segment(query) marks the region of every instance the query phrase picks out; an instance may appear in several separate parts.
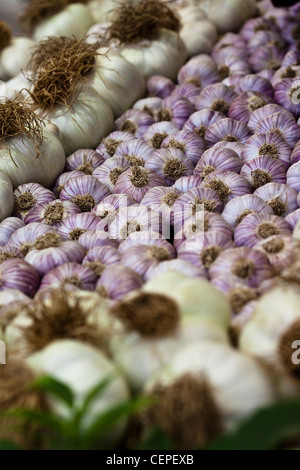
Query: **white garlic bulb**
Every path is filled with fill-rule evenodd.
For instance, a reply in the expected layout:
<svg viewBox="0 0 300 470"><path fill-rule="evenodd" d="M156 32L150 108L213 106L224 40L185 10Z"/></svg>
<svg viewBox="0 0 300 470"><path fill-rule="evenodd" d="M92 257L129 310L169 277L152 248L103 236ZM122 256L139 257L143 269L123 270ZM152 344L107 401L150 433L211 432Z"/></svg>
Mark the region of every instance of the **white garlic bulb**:
<svg viewBox="0 0 300 470"><path fill-rule="evenodd" d="M147 79L155 75L162 75L168 78L175 80L179 69L184 63L187 57L187 50L179 35L175 32L167 29L162 29L158 38L150 41L144 40L136 44L120 46L119 51L125 58L127 60L136 66L136 67L144 76Z"/></svg>
<svg viewBox="0 0 300 470"><path fill-rule="evenodd" d="M272 369L280 375L284 375L286 379L289 378L291 383L298 387L299 379L300 361L299 357L300 337L300 288L287 285L282 285L274 288L262 296L257 303L254 314L249 322L242 331L239 343L242 350L258 358L271 366Z"/></svg>
<svg viewBox="0 0 300 470"><path fill-rule="evenodd" d="M40 145L27 135L23 134L18 135L0 141L0 169L7 174L10 178L14 188L24 183L35 182L40 184L48 188L52 186L56 178L63 170L65 163L65 152L60 142L57 137L58 129L55 127L45 127L41 132L42 139Z"/></svg>
<svg viewBox="0 0 300 470"><path fill-rule="evenodd" d="M105 48L101 48L97 51L99 55L95 57L95 66L90 74L92 85L102 98L112 110L115 117L119 117L124 112L131 107L139 98L143 97L145 90L145 82L143 76L135 66L127 61L124 57L117 52Z"/></svg>
<svg viewBox="0 0 300 470"><path fill-rule="evenodd" d="M22 69L26 69L26 67L31 57L32 49L36 44L34 40L24 37L16 37L11 40L9 45L3 49L0 53L0 80L7 80L14 77L19 74Z"/></svg>
<svg viewBox="0 0 300 470"><path fill-rule="evenodd" d="M225 345L211 342L204 342L189 346L179 351L167 367L151 378L145 388L146 394L153 394L158 396L154 424L161 426L168 434L172 438L183 448L191 448L205 445L222 430L232 430L249 415L258 409L271 403L277 397L271 380L266 373L255 360Z"/></svg>
<svg viewBox="0 0 300 470"><path fill-rule="evenodd" d="M124 324L124 330L119 332L111 341L111 346L114 358L128 379L134 389L140 390L150 376L168 364L176 352L183 347L194 342L212 341L229 345L229 338L227 332L229 325L229 310L225 298L212 288L216 297L222 298L222 309L218 309L218 301L214 305L205 306L206 300L212 292L205 297L205 287L209 287L209 282L198 279L192 280L178 274L176 286L177 295L166 289L155 290L152 285L148 287L151 282L147 282L141 291L131 294L121 302L112 308L111 314L115 315ZM170 273L159 276L158 284L163 287L163 278ZM197 291L198 295L191 296L193 291ZM175 281L174 276L166 276L171 278ZM213 307L217 307L216 312Z"/></svg>
<svg viewBox="0 0 300 470"><path fill-rule="evenodd" d="M85 415L83 426L84 429L91 424L98 415L103 413L129 399L129 391L125 381L114 364L102 353L90 345L73 340L58 340L51 343L42 350L29 356L26 361L30 368L38 375L42 375L47 374L69 386L73 391L75 395L75 405L80 406L85 398L92 389L102 381L108 377L112 378L110 383L91 405ZM115 445L121 436L125 426L126 422L119 424L101 440L101 445L111 447ZM63 403L51 397L50 402L51 409L58 414L62 416L67 416L68 410Z"/></svg>
<svg viewBox="0 0 300 470"><path fill-rule="evenodd" d="M115 16L115 8L119 6L125 0L118 0L118 2L109 0L90 0L87 5L90 13L92 16L95 22L99 23L103 22L112 21Z"/></svg>
<svg viewBox="0 0 300 470"><path fill-rule="evenodd" d="M217 26L218 31L222 33L236 30L242 26L244 22L255 14L256 10L256 0L244 0L241 4L241 0L200 0L199 5L206 15L209 20Z"/></svg>
<svg viewBox="0 0 300 470"><path fill-rule="evenodd" d="M44 19L41 23L36 26L33 35L35 40L39 41L44 38L50 36L65 36L70 37L74 36L78 39L83 38L91 25L95 22L86 4L76 3L67 6L61 11L48 18Z"/></svg>
<svg viewBox="0 0 300 470"><path fill-rule="evenodd" d="M8 175L2 171L0 169L0 198L1 202L0 211L0 221L1 221L8 217L12 214L14 205L13 185Z"/></svg>
<svg viewBox="0 0 300 470"><path fill-rule="evenodd" d="M59 128L59 138L67 157L80 148L94 148L98 145L102 138L111 132L113 127L113 115L111 110L92 86L84 86L70 109L63 105L57 105L49 112L38 111L40 115Z"/></svg>
<svg viewBox="0 0 300 470"><path fill-rule="evenodd" d="M24 75L22 71L12 78L5 82L2 86L5 97L13 100L16 99L23 102L29 95L26 89L30 89L31 86L29 81ZM28 73L26 71L26 76Z"/></svg>
<svg viewBox="0 0 300 470"><path fill-rule="evenodd" d="M188 52L188 55L191 56L196 55L202 53L209 53L211 50L217 38L217 30L213 23L209 21L204 19L205 20L191 21L183 24L183 26L180 31L180 36Z"/></svg>

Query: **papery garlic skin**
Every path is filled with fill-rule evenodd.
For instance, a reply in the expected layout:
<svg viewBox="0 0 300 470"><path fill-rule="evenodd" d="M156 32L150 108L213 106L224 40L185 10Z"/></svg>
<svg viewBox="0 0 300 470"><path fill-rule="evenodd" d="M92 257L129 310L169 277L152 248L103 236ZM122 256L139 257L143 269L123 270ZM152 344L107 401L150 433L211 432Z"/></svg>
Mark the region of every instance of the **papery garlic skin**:
<svg viewBox="0 0 300 470"><path fill-rule="evenodd" d="M65 162L65 152L59 140L55 135L56 129L45 128L43 132L43 140L37 152L35 145L27 136L22 135L13 137L0 142L0 169L6 173L10 178L14 188L21 184L28 183L33 181L42 185L48 188L52 186L57 177L63 170Z"/></svg>
<svg viewBox="0 0 300 470"><path fill-rule="evenodd" d="M246 20L255 14L256 10L256 0L248 0L244 1L242 9L241 6L240 0L226 0L221 3L217 0L201 0L201 8L205 13L208 19L217 27L219 32L222 33L229 31L233 31L241 27Z"/></svg>
<svg viewBox="0 0 300 470"><path fill-rule="evenodd" d="M1 202L0 209L0 221L4 220L5 219L11 215L13 211L14 203L13 186L9 176L7 174L0 170L0 198Z"/></svg>
<svg viewBox="0 0 300 470"><path fill-rule="evenodd" d="M289 377L290 381L286 381L293 387L300 387L297 384L297 363L293 362L293 354L296 348L293 346L293 342L299 340L298 334L300 315L300 303L299 288L291 285L282 285L272 289L261 297L256 306L254 314L249 322L242 331L239 342L241 350L251 355L260 359L271 366L276 374L286 379ZM283 394L290 392L281 390ZM285 334L289 335L285 338Z"/></svg>
<svg viewBox="0 0 300 470"><path fill-rule="evenodd" d="M66 6L66 8L41 22L35 29L33 35L35 40L39 41L49 36L65 36L70 37L74 36L78 39L83 38L91 25L93 24L94 20L87 6L81 3L77 3Z"/></svg>
<svg viewBox="0 0 300 470"><path fill-rule="evenodd" d="M109 377L113 377L111 381L101 394L93 402L86 413L83 422L83 430L92 424L96 416L105 412L129 399L130 395L125 381L115 365L99 350L87 344L78 341L65 339L67 340L58 340L51 343L44 349L27 357L26 362L37 375L50 375L55 379L61 381L72 389L75 395L75 406L80 406L91 390L103 380ZM123 433L126 421L123 421L112 429L101 441L101 445L105 448L114 447ZM63 417L69 417L69 409L62 402L52 397L49 401L51 409Z"/></svg>
<svg viewBox="0 0 300 470"><path fill-rule="evenodd" d="M130 45L126 45L118 49L124 58L136 66L136 67L144 76L147 79L155 75L162 75L175 81L179 69L183 64L187 57L187 51L184 44L177 33L173 31L165 29L162 29L160 34L157 39L150 41L144 40L139 43Z"/></svg>
<svg viewBox="0 0 300 470"><path fill-rule="evenodd" d="M58 127L60 131L59 138L67 157L72 154L77 150L83 148L96 148L102 138L112 131L113 125L113 115L111 110L96 91L91 86L84 86L71 108L64 106L55 106L52 111L48 112L40 111L40 114Z"/></svg>
<svg viewBox="0 0 300 470"><path fill-rule="evenodd" d="M26 69L26 67L30 59L31 55L31 49L36 45L35 41L29 38L25 37L17 37L12 39L11 44L0 52L0 80L7 80L14 77L18 75L22 69Z"/></svg>
<svg viewBox="0 0 300 470"><path fill-rule="evenodd" d="M232 430L249 415L259 408L272 403L277 398L272 381L256 361L225 345L206 341L200 343L196 343L181 350L176 354L169 366L150 379L145 389L149 393L158 385L167 387L186 374L200 380L204 380L210 388L212 394L211 398L215 404L223 427L227 430ZM198 399L201 400L201 394Z"/></svg>
<svg viewBox="0 0 300 470"><path fill-rule="evenodd" d="M90 74L95 89L113 111L114 117L118 117L129 108L140 98L142 98L145 92L145 82L143 76L137 68L119 53L105 48L101 48L96 52L100 54L95 57L94 73Z"/></svg>

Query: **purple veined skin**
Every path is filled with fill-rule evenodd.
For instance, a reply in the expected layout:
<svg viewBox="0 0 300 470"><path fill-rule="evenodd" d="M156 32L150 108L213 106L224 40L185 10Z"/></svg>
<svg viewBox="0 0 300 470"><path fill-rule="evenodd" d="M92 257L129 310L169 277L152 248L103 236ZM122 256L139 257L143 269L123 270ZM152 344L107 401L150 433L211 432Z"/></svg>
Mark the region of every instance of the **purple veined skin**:
<svg viewBox="0 0 300 470"><path fill-rule="evenodd" d="M273 209L262 199L258 195L254 194L248 194L236 197L232 199L226 204L222 213L222 216L233 229L242 221L244 217L245 217L251 213L265 213L273 215L274 213Z"/></svg>
<svg viewBox="0 0 300 470"><path fill-rule="evenodd" d="M176 148L183 151L184 155L191 160L194 166L197 164L202 155L205 150L205 143L203 138L191 131L183 129L183 130L165 138L162 144L162 148Z"/></svg>
<svg viewBox="0 0 300 470"><path fill-rule="evenodd" d="M62 288L69 287L73 289L94 290L97 281L97 277L92 270L88 266L84 266L74 262L68 262L54 268L45 275L42 280L40 287L41 291L47 288Z"/></svg>
<svg viewBox="0 0 300 470"><path fill-rule="evenodd" d="M10 259L0 264L0 269L1 283L0 290L11 289L16 289L24 293L29 297L33 297L37 291L40 283L40 277L38 273L35 268L25 261L20 259Z"/></svg>
<svg viewBox="0 0 300 470"><path fill-rule="evenodd" d="M84 175L70 180L66 183L60 194L60 199L64 201L67 200L75 204L79 207L82 212L89 212L100 202L107 196L110 194L110 190L106 185L101 183L97 178L91 175Z"/></svg>
<svg viewBox="0 0 300 470"><path fill-rule="evenodd" d="M285 184L275 183L269 183L257 189L253 194L258 196L269 205L277 216L285 217L292 212L298 208L297 195L297 191Z"/></svg>
<svg viewBox="0 0 300 470"><path fill-rule="evenodd" d="M89 149L79 149L67 158L65 168L68 171L81 171L87 175L92 175L94 169L101 165L105 160L103 156L95 150Z"/></svg>
<svg viewBox="0 0 300 470"><path fill-rule="evenodd" d="M86 212L84 213L75 214L69 217L59 226L57 230L64 240L73 240L77 241L81 234L89 230L96 230L98 224L100 219L94 215Z"/></svg>
<svg viewBox="0 0 300 470"><path fill-rule="evenodd" d="M19 186L15 189L14 194L15 204L14 215L24 220L26 216L35 206L45 202L49 202L55 199L54 193L48 189L37 183L27 183Z"/></svg>
<svg viewBox="0 0 300 470"><path fill-rule="evenodd" d="M15 231L24 226L24 221L16 217L8 217L0 223L0 246L4 246L9 240L11 236Z"/></svg>
<svg viewBox="0 0 300 470"><path fill-rule="evenodd" d="M134 135L128 132L114 131L107 136L103 138L100 143L96 149L97 153L106 160L114 155L119 145L123 142L127 142L127 141L135 139Z"/></svg>
<svg viewBox="0 0 300 470"><path fill-rule="evenodd" d="M200 234L192 238L185 241L178 250L178 258L183 259L191 263L199 269L206 269L208 274L209 269L217 259L222 252L235 246L231 238L221 232L211 231L211 232Z"/></svg>
<svg viewBox="0 0 300 470"><path fill-rule="evenodd" d="M160 121L162 122L155 123L149 127L146 131L143 136L143 140L155 149L161 148L162 143L167 136L173 134L179 130L175 125L168 121Z"/></svg>
<svg viewBox="0 0 300 470"><path fill-rule="evenodd" d="M51 226L58 227L62 224L64 220L73 215L81 212L80 208L76 205L69 201L62 201L58 199L46 203L42 203L33 208L28 214L25 218L25 224L36 222L42 223Z"/></svg>
<svg viewBox="0 0 300 470"><path fill-rule="evenodd" d="M145 168L153 171L164 181L166 186L172 186L176 180L183 176L192 176L194 169L194 165L192 161L185 155L183 151L177 148L171 147L166 148L162 148L154 152L151 157L147 160L145 164Z"/></svg>
<svg viewBox="0 0 300 470"><path fill-rule="evenodd" d="M254 190L268 183L272 182L284 184L286 183L286 168L284 164L279 160L275 160L271 157L266 155L262 155L264 156L257 157L250 161L244 164L241 170L240 175L244 177L250 184L252 189Z"/></svg>
<svg viewBox="0 0 300 470"><path fill-rule="evenodd" d="M166 184L163 178L162 178L154 171L146 166L150 159L146 161L145 167L137 166L131 167L124 171L119 177L115 185L113 190L114 194L126 194L134 199L139 203L142 199L148 190L154 187L159 186L163 186Z"/></svg>
<svg viewBox="0 0 300 470"><path fill-rule="evenodd" d="M82 265L86 265L93 270L97 277L101 277L102 273L106 266L114 265L116 264L120 264L121 260L121 255L119 251L115 248L107 246L95 246L89 250L86 255L82 261Z"/></svg>
<svg viewBox="0 0 300 470"><path fill-rule="evenodd" d="M246 216L236 228L234 234L234 241L238 247L245 246L252 247L261 240L265 240L274 235L289 236L291 233L288 223L282 218L274 215L264 213L262 214L253 213Z"/></svg>
<svg viewBox="0 0 300 470"><path fill-rule="evenodd" d="M125 296L131 292L141 288L143 284L143 281L139 274L133 270L125 266L121 265L114 265L112 266L107 266L104 270L101 276L96 285L96 290L101 293L105 292L106 296L110 299L115 300L122 300Z"/></svg>
<svg viewBox="0 0 300 470"><path fill-rule="evenodd" d="M160 98L163 99L167 97L171 94L175 87L175 86L174 82L170 79L165 77L156 75L152 77L147 80L147 89L150 96L155 96Z"/></svg>
<svg viewBox="0 0 300 470"><path fill-rule="evenodd" d="M134 109L129 110L124 112L115 122L115 130L129 132L137 138L141 138L150 125L151 126L154 122L152 118L148 113Z"/></svg>
<svg viewBox="0 0 300 470"><path fill-rule="evenodd" d="M220 254L217 259L211 266L209 270L210 279L215 279L219 277L231 277L237 281L245 282L250 287L258 287L261 282L273 276L273 271L271 267L267 256L264 254L249 247L245 246L244 247L232 248Z"/></svg>
<svg viewBox="0 0 300 470"><path fill-rule="evenodd" d="M160 263L156 266L148 270L145 276L146 281L154 278L164 272L171 271L178 272L192 278L196 278L197 277L201 278L206 279L206 273L204 268L198 268L189 262L182 259L177 258L172 260L164 261Z"/></svg>
<svg viewBox="0 0 300 470"><path fill-rule="evenodd" d="M48 233L56 233L56 227L51 227L44 224L38 223L31 223L27 225L16 230L11 236L5 248L14 248L18 250L20 258L26 256L38 237L40 237Z"/></svg>

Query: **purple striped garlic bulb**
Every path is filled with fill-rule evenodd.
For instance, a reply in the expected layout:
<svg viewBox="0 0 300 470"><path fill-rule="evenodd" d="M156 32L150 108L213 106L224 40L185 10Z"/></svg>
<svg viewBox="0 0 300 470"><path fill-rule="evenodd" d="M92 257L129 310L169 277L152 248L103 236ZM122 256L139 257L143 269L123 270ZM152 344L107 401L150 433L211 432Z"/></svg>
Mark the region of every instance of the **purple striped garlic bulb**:
<svg viewBox="0 0 300 470"><path fill-rule="evenodd" d="M107 266L102 273L102 274L96 285L96 291L100 293L103 296L115 301L117 300L121 300L129 293L139 289L142 287L143 283L142 279L138 273L131 269L125 266L121 265L115 265L111 266Z"/></svg>
<svg viewBox="0 0 300 470"><path fill-rule="evenodd" d="M240 175L244 177L248 181L250 185L254 190L267 184L272 182L276 183L285 184L286 182L286 169L285 165L278 160L274 160L271 156L263 155L254 159L244 164L241 170Z"/></svg>
<svg viewBox="0 0 300 470"><path fill-rule="evenodd" d="M294 118L287 118L286 113L279 112L266 117L256 126L255 132L256 134L276 132L278 134L293 148L296 144L300 137L300 129L296 122Z"/></svg>
<svg viewBox="0 0 300 470"><path fill-rule="evenodd" d="M4 246L9 240L11 236L15 231L24 226L24 221L16 217L8 217L0 223L0 246Z"/></svg>
<svg viewBox="0 0 300 470"><path fill-rule="evenodd" d="M138 231L136 232L132 232L125 240L121 242L118 248L119 252L123 254L127 250L132 247L138 245L147 245L151 246L154 245L160 247L165 248L169 251L169 243L163 237L160 233L151 231Z"/></svg>
<svg viewBox="0 0 300 470"><path fill-rule="evenodd" d="M259 213L274 214L272 207L269 204L259 197L259 195L255 193L256 194L248 194L241 196L236 197L230 200L226 205L222 213L222 216L225 220L233 229L248 215L252 213ZM265 185L263 188L267 187L269 185Z"/></svg>
<svg viewBox="0 0 300 470"><path fill-rule="evenodd" d="M250 287L241 277L238 281L230 276L225 276L223 277L217 277L211 280L212 285L218 289L225 294L228 301L231 307L234 316L231 323L235 324L234 320L238 318L242 312L249 304L253 304L258 299L259 295L258 288ZM232 334L231 327L229 333L232 340ZM236 340L236 336L233 339ZM238 346L235 343L234 346Z"/></svg>
<svg viewBox="0 0 300 470"><path fill-rule="evenodd" d="M221 83L217 83L215 84L209 85L204 88L199 95L199 96L195 101L195 107L197 111L202 110L207 108L221 113L227 116L230 106L231 102L236 98L236 93L231 89L225 85Z"/></svg>
<svg viewBox="0 0 300 470"><path fill-rule="evenodd" d="M87 230L82 233L79 237L77 242L84 248L86 252L95 247L103 247L101 246L117 248L118 244L115 240L109 237L108 233L100 229L94 230Z"/></svg>
<svg viewBox="0 0 300 470"><path fill-rule="evenodd" d="M135 271L144 279L147 274L148 270L156 266L160 263L175 258L176 252L173 246L165 240L164 246L159 244L146 245L140 244L134 245L127 249L123 254L122 258L121 263L129 268L133 269Z"/></svg>
<svg viewBox="0 0 300 470"><path fill-rule="evenodd" d="M140 202L149 189L158 186L164 186L166 181L148 166L147 166L152 157L146 161L145 167L137 166L131 167L121 174L117 180L113 192L116 194L126 194L134 199L138 202Z"/></svg>
<svg viewBox="0 0 300 470"><path fill-rule="evenodd" d="M123 207L128 207L137 204L137 203L134 199L130 197L125 194L112 194L103 199L102 201L93 208L92 213L101 219L97 227L97 230L103 230L107 231L110 223L113 221L119 209Z"/></svg>
<svg viewBox="0 0 300 470"><path fill-rule="evenodd" d="M182 129L186 121L189 117L195 110L194 106L185 98L172 94L172 95L164 99L162 103L162 106L158 113L158 117L159 121L166 121L170 122L179 129Z"/></svg>
<svg viewBox="0 0 300 470"><path fill-rule="evenodd" d="M127 238L131 233L135 232L150 231L159 233L164 232L168 229L168 225L164 224L159 214L147 207L142 205L140 206L133 206L120 209L114 220L109 227L109 237L120 242Z"/></svg>
<svg viewBox="0 0 300 470"><path fill-rule="evenodd" d="M176 258L178 259L174 259L160 262L158 265L153 267L148 270L145 276L146 281L154 278L162 273L170 271L174 271L184 275L191 278L199 277L200 278L206 279L206 273L204 268L196 267L191 263L182 259Z"/></svg>
<svg viewBox="0 0 300 470"><path fill-rule="evenodd" d="M95 206L97 204L110 194L109 188L100 182L96 177L89 175L86 175L75 178L73 178L66 183L60 194L60 199L69 201L78 206L81 212L90 212Z"/></svg>
<svg viewBox="0 0 300 470"><path fill-rule="evenodd" d="M126 142L135 139L135 136L128 132L116 131L110 133L107 137L103 138L101 142L98 146L96 150L100 155L102 157L106 160L114 155L118 147L122 142Z"/></svg>
<svg viewBox="0 0 300 470"><path fill-rule="evenodd" d="M175 133L179 131L179 130L175 125L170 122L166 121L162 121L154 124L149 127L146 131L143 136L143 140L151 146L156 149L161 148L162 143L167 136Z"/></svg>
<svg viewBox="0 0 300 470"><path fill-rule="evenodd" d="M115 186L120 175L130 167L129 163L127 159L121 156L115 156L106 160L104 164L94 170L93 175L96 179L104 185L112 192Z"/></svg>
<svg viewBox="0 0 300 470"><path fill-rule="evenodd" d="M199 187L203 179L198 175L193 175L191 176L184 176L178 179L172 186L172 188L175 188L179 190L184 193L188 191L193 188Z"/></svg>
<svg viewBox="0 0 300 470"><path fill-rule="evenodd" d="M268 204L272 208L275 215L282 217L284 217L298 208L297 197L297 192L292 188L285 184L273 183L269 183L257 189L254 194L258 196Z"/></svg>
<svg viewBox="0 0 300 470"><path fill-rule="evenodd" d="M194 170L194 174L199 175L204 178L209 174L217 170L230 171L234 172L239 173L241 169L243 164L239 157L235 151L228 148L216 148L212 147L204 152L201 157Z"/></svg>
<svg viewBox="0 0 300 470"><path fill-rule="evenodd" d="M55 227L51 227L43 224L37 223L31 223L27 225L16 230L11 236L8 242L5 246L6 249L14 248L18 250L20 257L25 257L30 250L37 239L47 233L55 233Z"/></svg>
<svg viewBox="0 0 300 470"><path fill-rule="evenodd" d="M15 189L14 193L15 205L15 209L14 214L24 220L27 214L35 207L40 204L45 202L49 202L55 199L54 193L48 189L44 188L42 185L35 183L27 183L19 186Z"/></svg>
<svg viewBox="0 0 300 470"><path fill-rule="evenodd" d="M166 77L156 75L152 77L147 80L147 89L150 96L155 96L163 99L167 97L171 94L175 87L175 85L172 80Z"/></svg>
<svg viewBox="0 0 300 470"><path fill-rule="evenodd" d="M205 108L192 114L186 122L182 130L193 131L197 135L198 135L204 139L207 128L214 124L225 117L223 113L207 108Z"/></svg>
<svg viewBox="0 0 300 470"><path fill-rule="evenodd" d="M117 249L109 246L95 246L89 250L86 255L82 261L82 265L88 266L94 272L97 277L100 277L106 266L115 265L121 263L121 255Z"/></svg>
<svg viewBox="0 0 300 470"><path fill-rule="evenodd" d="M40 278L38 273L35 268L25 261L20 259L9 259L0 264L0 290L12 289L16 289L24 293L29 297L33 297L38 289L40 282Z"/></svg>
<svg viewBox="0 0 300 470"><path fill-rule="evenodd" d="M128 166L144 166L146 161L150 158L153 153L154 149L150 145L143 141L139 139L133 139L133 140L126 142L121 143L118 147L115 153L115 157L121 157L128 161Z"/></svg>
<svg viewBox="0 0 300 470"><path fill-rule="evenodd" d="M254 111L251 116L248 123L248 126L254 133L259 123L265 119L265 118L274 114L280 113L285 115L286 117L290 119L294 119L293 115L287 110L286 110L279 105L274 103L270 104L268 104Z"/></svg>
<svg viewBox="0 0 300 470"><path fill-rule="evenodd" d="M286 221L279 216L264 213L262 214L253 213L246 216L238 226L236 227L234 235L234 240L237 246L252 247L260 241L265 240L273 236L288 236L292 233Z"/></svg>
<svg viewBox="0 0 300 470"><path fill-rule="evenodd" d="M212 265L217 259L220 254L226 250L235 247L230 236L230 238L223 233L214 231L211 232L199 234L194 237L187 240L182 244L178 250L178 258L183 259L191 263L198 268L209 270Z"/></svg>
<svg viewBox="0 0 300 470"><path fill-rule="evenodd" d="M238 97L234 99L230 106L228 114L229 117L238 121L241 121L247 124L251 116L254 111L265 106L265 105L273 102L273 99L268 95L264 93L257 91L248 91L241 93Z"/></svg>
<svg viewBox="0 0 300 470"><path fill-rule="evenodd" d="M57 179L54 186L53 191L57 198L59 198L62 190L67 182L73 178L74 178L86 175L85 174L84 172L77 170L72 170L74 171L69 171L61 174Z"/></svg>
<svg viewBox="0 0 300 470"><path fill-rule="evenodd" d="M56 227L60 226L64 220L73 215L82 212L78 206L67 200L63 201L57 199L52 201L39 204L33 209L29 212L25 219L26 224L37 222Z"/></svg>
<svg viewBox="0 0 300 470"><path fill-rule="evenodd" d="M267 255L261 252L246 246L234 248L226 250L220 254L214 263L210 266L209 273L211 279L220 278L218 277L230 279L233 281L245 283L250 287L258 288L261 282L273 276L273 270L269 262Z"/></svg>
<svg viewBox="0 0 300 470"><path fill-rule="evenodd" d="M287 169L290 164L291 148L284 139L278 133L273 132L271 133L267 133L255 134L249 138L244 147L242 154L242 159L244 163L246 163L258 157L263 156L268 156L274 159L283 163Z"/></svg>
<svg viewBox="0 0 300 470"><path fill-rule="evenodd" d="M115 130L127 132L133 135L137 138L141 138L146 130L153 124L153 120L149 114L145 112L134 109L129 110L124 112L115 122Z"/></svg>
<svg viewBox="0 0 300 470"><path fill-rule="evenodd" d="M183 176L188 176L193 175L194 165L192 161L187 157L185 155L183 151L177 148L169 147L171 148L163 148L155 151L149 159L145 162L145 168L151 170L156 173L159 177L163 179L166 185L171 186L178 179Z"/></svg>
<svg viewBox="0 0 300 470"><path fill-rule="evenodd" d="M269 262L272 267L275 274L278 275L286 268L291 265L295 257L292 236L275 236L270 237L266 240L260 241L253 248L267 255Z"/></svg>
<svg viewBox="0 0 300 470"><path fill-rule="evenodd" d="M173 187L163 187L159 186L149 190L143 198L140 205L145 205L153 210L157 213L162 215L163 219L173 224L173 208L174 204L181 194L181 191Z"/></svg>
<svg viewBox="0 0 300 470"><path fill-rule="evenodd" d="M180 150L184 153L186 157L190 159L194 166L199 160L205 149L205 144L203 139L198 135L191 131L184 129L182 131L174 133L165 138L162 144L162 148L175 148Z"/></svg>
<svg viewBox="0 0 300 470"><path fill-rule="evenodd" d="M50 288L71 289L94 290L97 281L97 277L92 270L88 266L84 266L74 262L68 262L54 268L47 273L43 278L40 286L40 290L48 289Z"/></svg>
<svg viewBox="0 0 300 470"><path fill-rule="evenodd" d="M149 97L140 99L134 104L133 109L137 109L145 112L149 114L155 122L158 122L158 114L162 106L162 99L158 97L151 96Z"/></svg>
<svg viewBox="0 0 300 470"><path fill-rule="evenodd" d="M209 127L206 131L205 136L205 140L210 147L217 143L221 141L235 142L239 142L242 144L246 143L251 134L250 130L244 122L235 120L230 118L225 118L220 120L214 124Z"/></svg>
<svg viewBox="0 0 300 470"><path fill-rule="evenodd" d="M79 239L80 235L89 230L96 230L99 222L99 218L94 215L90 213L84 212L86 213L75 214L69 217L59 226L57 230L64 240L71 240L76 241Z"/></svg>
<svg viewBox="0 0 300 470"><path fill-rule="evenodd" d="M66 159L66 164L65 169L68 171L73 171L75 170L80 171L88 175L92 175L93 171L104 162L104 158L99 153L94 150L88 149L80 149L75 152Z"/></svg>
<svg viewBox="0 0 300 470"><path fill-rule="evenodd" d="M251 187L249 183L245 177L234 172L230 171L221 171L217 170L207 175L199 187L213 189L218 195L222 203L226 203L235 197L240 196L251 193Z"/></svg>

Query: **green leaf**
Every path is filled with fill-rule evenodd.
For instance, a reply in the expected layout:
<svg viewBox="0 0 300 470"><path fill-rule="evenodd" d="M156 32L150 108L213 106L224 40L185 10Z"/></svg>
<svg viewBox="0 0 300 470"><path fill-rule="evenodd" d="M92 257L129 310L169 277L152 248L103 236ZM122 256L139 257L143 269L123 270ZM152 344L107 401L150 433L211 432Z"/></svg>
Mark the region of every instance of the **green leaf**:
<svg viewBox="0 0 300 470"><path fill-rule="evenodd" d="M87 395L81 407L77 412L74 419L78 424L84 416L94 400L100 395L102 394L107 387L111 382L113 378L113 376L108 376L93 388Z"/></svg>
<svg viewBox="0 0 300 470"><path fill-rule="evenodd" d="M300 399L296 399L286 400L260 410L243 422L237 430L219 438L213 443L205 448L208 450L269 450L276 449L283 440L296 436L300 431Z"/></svg>
<svg viewBox="0 0 300 470"><path fill-rule="evenodd" d="M173 450L173 446L170 439L169 438L162 430L158 428L153 428L146 437L141 443L136 450Z"/></svg>
<svg viewBox="0 0 300 470"><path fill-rule="evenodd" d="M0 450L25 450L13 442L11 441L1 440L0 443Z"/></svg>
<svg viewBox="0 0 300 470"><path fill-rule="evenodd" d="M70 408L74 405L74 395L71 389L66 385L50 376L45 375L37 379L30 384L30 388L37 389L44 391L54 396L64 403Z"/></svg>
<svg viewBox="0 0 300 470"><path fill-rule="evenodd" d="M42 412L42 411L24 408L16 409L6 411L5 414L6 416L10 416L22 419L28 422L33 422L40 425L53 432L57 432L57 433L61 432L67 423L64 419L57 416L51 413Z"/></svg>
<svg viewBox="0 0 300 470"><path fill-rule="evenodd" d="M97 417L86 432L85 437L86 441L92 443L98 440L106 433L122 420L137 413L150 404L150 400L144 397L138 397L131 400L120 404L110 409L106 412Z"/></svg>

